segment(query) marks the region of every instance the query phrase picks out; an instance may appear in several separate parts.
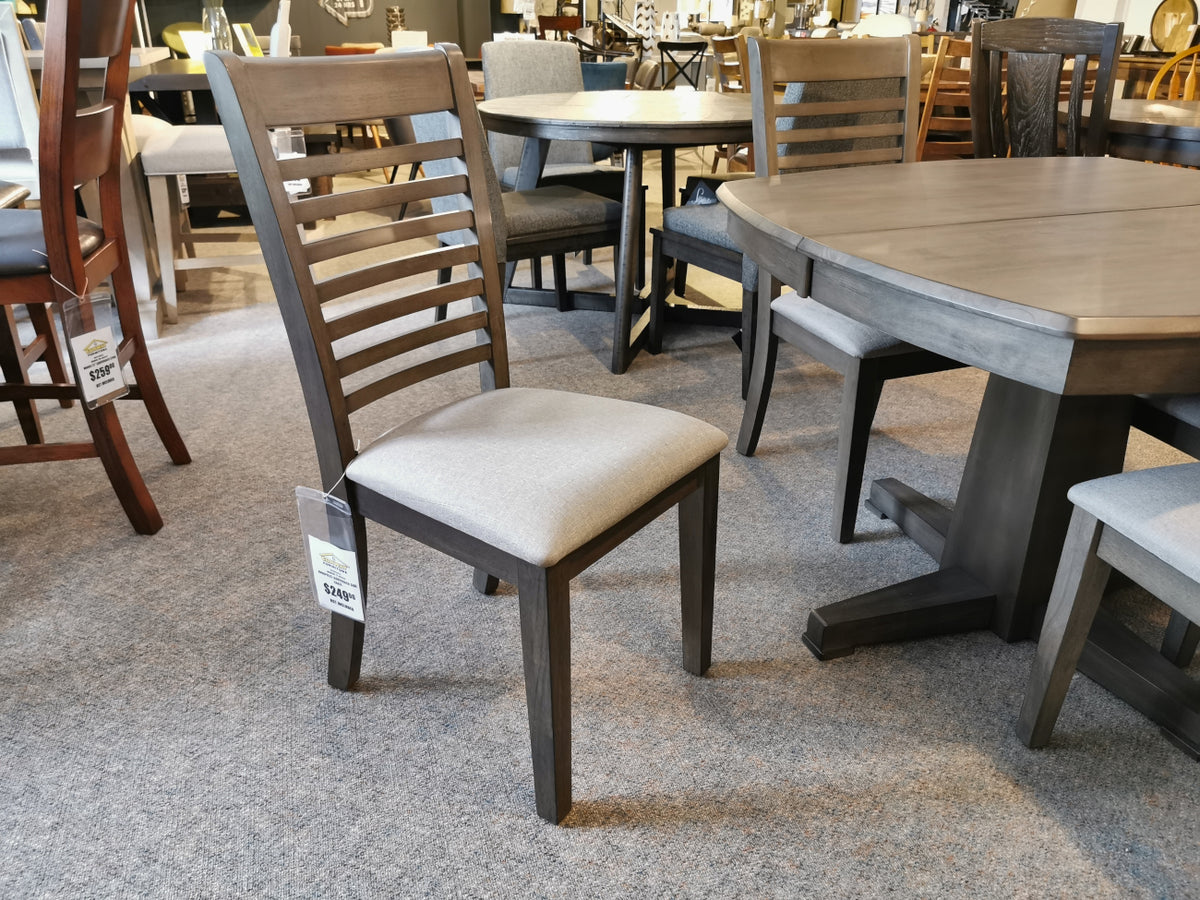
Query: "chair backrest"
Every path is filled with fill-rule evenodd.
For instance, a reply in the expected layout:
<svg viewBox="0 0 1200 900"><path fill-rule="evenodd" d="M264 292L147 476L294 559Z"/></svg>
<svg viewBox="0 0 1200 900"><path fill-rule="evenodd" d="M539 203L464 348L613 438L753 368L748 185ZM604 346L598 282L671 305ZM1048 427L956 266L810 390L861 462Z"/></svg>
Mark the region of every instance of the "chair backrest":
<svg viewBox="0 0 1200 900"><path fill-rule="evenodd" d="M969 41L944 36L940 41L928 85L918 133L917 157L921 160L964 158L974 156L970 102L970 62L971 46Z"/></svg>
<svg viewBox="0 0 1200 900"><path fill-rule="evenodd" d="M628 67L624 61L608 61L606 62L581 62L581 71L584 91L617 90L625 90Z"/></svg>
<svg viewBox="0 0 1200 900"><path fill-rule="evenodd" d="M124 109L126 103L133 19L133 0L59 0L48 5L44 65L41 83L39 149L40 203L49 263L61 301L84 293L88 286L80 247L75 195L75 187L97 180L104 238L93 256L114 251L125 254L119 166ZM100 102L78 109L80 59L107 59Z"/></svg>
<svg viewBox="0 0 1200 900"><path fill-rule="evenodd" d="M1161 66L1155 74L1147 91L1147 99L1184 100L1190 101L1196 99L1197 87L1197 62L1200 58L1200 45L1195 45L1177 54ZM1162 87L1165 80L1166 88Z"/></svg>
<svg viewBox="0 0 1200 900"><path fill-rule="evenodd" d="M508 368L491 206L487 198L485 146L464 59L455 45L440 45L433 49L359 57L242 58L225 51L205 55L207 72L286 327L303 388L325 488L332 489L356 451L349 415L387 396L438 375L477 365L483 388L508 386ZM348 118L358 120L449 113L453 129L450 139L277 160L272 150L272 129L324 124ZM293 197L284 182L448 159L455 173L394 184L338 184L331 195ZM397 205L446 198L454 202L451 210L393 220ZM455 304L448 319L435 323L432 309L459 299L472 300L469 310ZM435 272L452 267L456 276L444 285L430 286ZM437 234L462 234L462 244L438 247ZM332 217L319 230L307 231L301 226Z"/></svg>
<svg viewBox="0 0 1200 900"><path fill-rule="evenodd" d="M971 98L975 155L981 157L1037 157L1058 155L1061 118L1059 108L1066 59L1073 58L1065 125L1065 154L1099 156L1106 152L1108 122L1115 81L1115 67L1124 29L1121 23L1102 24L1084 20L1033 17L985 22L977 21L972 25ZM1083 106L1092 72L1095 77L1087 129L1083 127Z"/></svg>
<svg viewBox="0 0 1200 900"><path fill-rule="evenodd" d="M873 39L866 41L783 41L752 38L749 42L749 77L753 99L753 133L756 175L760 177L798 170L915 161L921 49L916 35ZM776 83L788 84L781 99L773 89Z"/></svg>
<svg viewBox="0 0 1200 900"><path fill-rule="evenodd" d="M642 60L639 64L633 82L633 90L653 90L658 88L660 65L656 60Z"/></svg>
<svg viewBox="0 0 1200 900"><path fill-rule="evenodd" d="M698 82L702 71L702 58L709 48L706 40L680 40L676 41L658 40L657 47L660 54L661 74L664 90L681 78L693 87L699 88Z"/></svg>
<svg viewBox="0 0 1200 900"><path fill-rule="evenodd" d="M584 90L580 58L577 49L570 42L530 41L484 42L481 51L486 99L491 99L549 92L571 92ZM497 133L490 136L489 144L493 160L499 173L519 165L524 139L518 136ZM592 152L588 142L553 141L546 163L592 163Z"/></svg>
<svg viewBox="0 0 1200 900"><path fill-rule="evenodd" d="M728 37L716 36L710 40L714 57L714 64L717 74L717 87L719 92L748 92L748 84L744 74L745 66L746 40L744 36L736 35Z"/></svg>
<svg viewBox="0 0 1200 900"><path fill-rule="evenodd" d="M28 189L34 200L39 192L38 177L38 103L31 74L24 52L19 25L12 5L0 2L0 179L19 184Z"/></svg>
<svg viewBox="0 0 1200 900"><path fill-rule="evenodd" d="M578 16L562 16L538 15L538 30L537 39L546 39L547 32L554 32L557 40L567 41L568 36L582 28L582 18Z"/></svg>
<svg viewBox="0 0 1200 900"><path fill-rule="evenodd" d="M891 13L882 13L863 17L850 31L850 37L889 37L904 36L913 32L911 20L907 16Z"/></svg>

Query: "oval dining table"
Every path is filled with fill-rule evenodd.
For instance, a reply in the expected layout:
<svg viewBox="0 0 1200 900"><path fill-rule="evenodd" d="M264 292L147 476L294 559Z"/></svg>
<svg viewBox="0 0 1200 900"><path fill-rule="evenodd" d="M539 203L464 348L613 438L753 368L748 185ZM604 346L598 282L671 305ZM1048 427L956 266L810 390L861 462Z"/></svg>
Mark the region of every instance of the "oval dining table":
<svg viewBox="0 0 1200 900"><path fill-rule="evenodd" d="M841 312L916 345L990 372L953 512L892 479L873 484L871 501L903 527L912 519L917 531L945 530L944 544L934 548L939 568L928 575L819 607L811 612L803 640L820 659L846 655L861 645L985 628L1010 641L1034 636L1053 583L1071 509L1066 490L1074 483L1122 470L1134 394L1200 392L1200 298L1193 281L1194 235L1200 232L1200 174L1116 158L969 159L777 176L725 183L717 192L730 211L730 234L767 273ZM1158 722L1194 753L1200 752L1200 691L1160 654L1112 620L1098 620L1079 668ZM767 341L760 341L751 378L764 377ZM770 327L766 303L760 303L759 333Z"/></svg>
<svg viewBox="0 0 1200 900"><path fill-rule="evenodd" d="M646 150L662 149L663 207L672 206L675 187L674 150L679 147L747 143L753 134L750 95L681 90L665 91L631 91L618 90L538 94L485 100L478 107L485 129L526 138L516 184L518 191L537 187L552 140L592 141L621 147L625 156L619 255L620 271L615 273L614 326L611 371L623 374L646 341L649 312L644 312L635 324L633 317L636 295L634 287L635 265L645 263L637 259L638 230L646 227L639 214L643 175L643 155Z"/></svg>

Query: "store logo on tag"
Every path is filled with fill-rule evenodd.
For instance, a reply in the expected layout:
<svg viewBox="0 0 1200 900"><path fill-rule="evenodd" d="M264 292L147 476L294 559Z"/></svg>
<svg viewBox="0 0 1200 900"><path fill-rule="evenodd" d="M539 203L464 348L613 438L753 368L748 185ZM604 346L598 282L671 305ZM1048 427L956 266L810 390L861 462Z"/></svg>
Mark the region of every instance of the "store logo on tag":
<svg viewBox="0 0 1200 900"><path fill-rule="evenodd" d="M344 573L349 571L349 567L335 555L331 553L322 553L321 556L322 563Z"/></svg>
<svg viewBox="0 0 1200 900"><path fill-rule="evenodd" d="M90 356L94 355L106 349L108 345L108 342L98 339L94 339L84 347L84 352Z"/></svg>

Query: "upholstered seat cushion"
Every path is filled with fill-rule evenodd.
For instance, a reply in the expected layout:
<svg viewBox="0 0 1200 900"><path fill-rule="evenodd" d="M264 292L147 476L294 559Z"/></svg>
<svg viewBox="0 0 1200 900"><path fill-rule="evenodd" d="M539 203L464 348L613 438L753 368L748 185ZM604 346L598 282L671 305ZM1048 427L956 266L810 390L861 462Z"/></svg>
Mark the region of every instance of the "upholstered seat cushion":
<svg viewBox="0 0 1200 900"><path fill-rule="evenodd" d="M0 276L28 275L49 272L40 210L8 209L0 211ZM103 230L95 223L83 218L78 218L80 247L84 258L92 254L100 245L103 239Z"/></svg>
<svg viewBox="0 0 1200 900"><path fill-rule="evenodd" d="M30 196L31 192L28 188L23 185L5 181L0 181L0 209L10 208L15 207L26 198Z"/></svg>
<svg viewBox="0 0 1200 900"><path fill-rule="evenodd" d="M863 359L882 352L889 352L908 345L894 337L842 314L808 297L801 297L795 292L789 292L772 301L772 309L774 313L796 323L825 342L854 358Z"/></svg>
<svg viewBox="0 0 1200 900"><path fill-rule="evenodd" d="M1071 501L1192 580L1200 584L1200 462L1116 474L1078 484L1069 489L1068 496Z"/></svg>
<svg viewBox="0 0 1200 900"><path fill-rule="evenodd" d="M135 115L130 117L131 131L137 150L140 152L151 138L158 134L179 126L175 126L164 120L150 115Z"/></svg>
<svg viewBox="0 0 1200 900"><path fill-rule="evenodd" d="M178 125L159 131L148 138L141 150L143 170L147 176L186 174L207 174L230 173L236 169L223 126L216 125Z"/></svg>
<svg viewBox="0 0 1200 900"><path fill-rule="evenodd" d="M665 229L739 252L741 248L730 238L728 231L728 212L724 204L719 203L704 205L687 205L668 208L663 211L663 225Z"/></svg>
<svg viewBox="0 0 1200 900"><path fill-rule="evenodd" d="M1146 402L1190 426L1200 428L1200 394L1186 394L1184 395L1146 395L1142 397Z"/></svg>
<svg viewBox="0 0 1200 900"><path fill-rule="evenodd" d="M435 410L404 424L361 452L347 467L346 478L538 566L551 566L646 503L671 484L722 450L728 440L722 431L690 416L652 406L561 391L512 388L484 392Z"/></svg>
<svg viewBox="0 0 1200 900"><path fill-rule="evenodd" d="M567 234L593 230L597 226L619 226L622 204L585 191L565 186L551 186L525 191L503 193L502 198L508 239L513 240L530 235L544 236L555 233Z"/></svg>

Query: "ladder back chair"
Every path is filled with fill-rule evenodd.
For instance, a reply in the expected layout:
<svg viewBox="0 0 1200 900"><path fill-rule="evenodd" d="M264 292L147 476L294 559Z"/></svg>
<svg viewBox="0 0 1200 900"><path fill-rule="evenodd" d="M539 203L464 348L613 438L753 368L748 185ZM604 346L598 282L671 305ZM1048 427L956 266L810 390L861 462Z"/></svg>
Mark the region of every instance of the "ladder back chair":
<svg viewBox="0 0 1200 900"><path fill-rule="evenodd" d="M849 41L750 41L750 81L754 104L754 141L757 177L832 167L910 162L915 160L920 70L919 39L913 36ZM831 533L838 542L849 542L853 534L871 426L885 380L960 367L960 363L915 347L835 311L807 297L806 284L778 298L779 283L765 275L759 278L752 372L736 449L748 457L756 451L772 386L779 342L783 339L844 376ZM775 83L789 84L781 100L776 97Z"/></svg>
<svg viewBox="0 0 1200 900"><path fill-rule="evenodd" d="M1058 156L1062 118L1058 109L1064 88L1066 59L1073 60L1066 100L1064 153L1069 156L1100 156L1106 153L1108 124L1115 83L1115 68L1124 29L1121 23L1103 24L1084 20L1033 17L985 22L977 21L972 25L971 100L975 154L978 158ZM1083 124L1083 103L1092 94L1087 128Z"/></svg>
<svg viewBox="0 0 1200 900"><path fill-rule="evenodd" d="M0 448L0 465L99 457L128 519L138 532L152 534L162 527L162 519L131 454L112 402L92 408L81 404L92 437L89 441L58 443L45 441L34 400L71 401L82 398L80 386L51 365L52 384L30 383L27 367L38 358L52 359L48 340L41 347L21 346L12 306L51 303L63 319L67 338L92 330L91 307L81 302L79 321L62 315L64 303L81 297L110 280L120 323L119 365L130 368L136 381L126 398L142 401L174 464L185 464L191 460L160 392L141 327L122 221L119 161L132 29L132 0L59 0L49 6L42 86L39 150L40 210L0 209L0 298L8 334L0 334L0 362L4 375L0 400L15 403L26 445ZM93 105L77 108L80 59L107 58L102 97ZM76 187L94 181L98 182L100 221L76 217Z"/></svg>
<svg viewBox="0 0 1200 900"><path fill-rule="evenodd" d="M971 46L969 41L944 36L940 41L931 74L918 132L917 159L922 160L968 158L974 155L970 101L970 62Z"/></svg>
<svg viewBox="0 0 1200 900"><path fill-rule="evenodd" d="M749 89L745 73L746 67L747 39L743 34L728 37L718 36L711 38L714 63L718 78L717 90L722 93L748 93ZM725 159L727 171L732 171L735 164L743 170L749 169L753 165L751 145L744 144L722 145L715 146L711 174L716 175L720 159Z"/></svg>
<svg viewBox="0 0 1200 900"><path fill-rule="evenodd" d="M485 179L486 149L463 56L456 46L443 44L433 49L364 58L242 58L223 51L205 57L217 105L226 126L299 372L325 490L350 504L356 537L361 584L367 588L366 518L409 536L474 567L476 588L491 593L500 579L517 587L537 812L552 823L560 821L571 808L570 647L569 583L573 577L662 513L678 505L684 668L701 675L710 664L718 465L726 436L716 428L680 413L634 403L557 391L510 387L494 216ZM271 149L270 129L323 123L335 118L370 118L412 115L416 143L277 161ZM454 172L407 183L375 186L296 200L285 191L285 180L438 160L451 160ZM364 624L335 613L331 624L329 683L350 689L360 674ZM359 452L351 417L393 417L403 408L400 423ZM432 409L419 409L428 391L404 391L445 374L466 396ZM399 203L452 197L457 208L394 220L390 213ZM457 123L446 140L421 141L420 118L429 115ZM433 309L454 300L450 318L435 322ZM369 607L386 614L386 584ZM451 265L456 278L436 285L434 274ZM336 215L314 235L299 226ZM439 246L438 235L458 233L459 243ZM472 391L470 374L476 370L483 391Z"/></svg>

